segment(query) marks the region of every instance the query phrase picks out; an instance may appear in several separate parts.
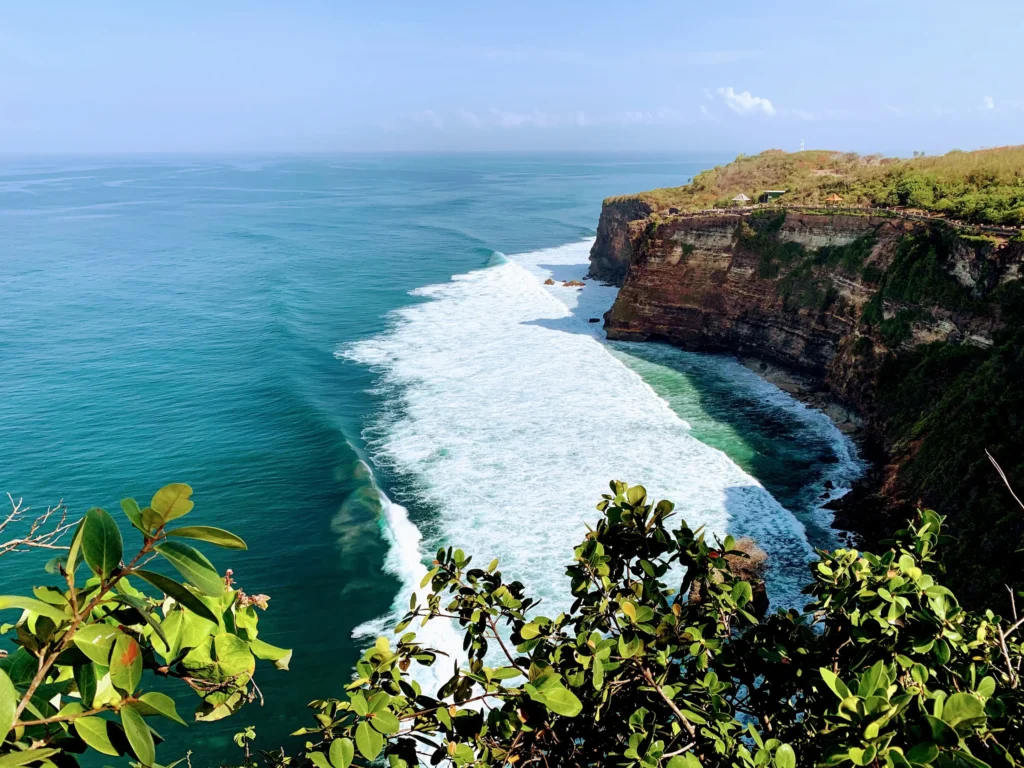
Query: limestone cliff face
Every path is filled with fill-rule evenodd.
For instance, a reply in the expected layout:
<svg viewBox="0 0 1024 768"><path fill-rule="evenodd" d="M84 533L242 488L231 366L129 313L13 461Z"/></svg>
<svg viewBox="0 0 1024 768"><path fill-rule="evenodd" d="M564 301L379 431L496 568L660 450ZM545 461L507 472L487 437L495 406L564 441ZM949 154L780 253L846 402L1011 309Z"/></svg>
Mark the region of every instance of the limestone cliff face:
<svg viewBox="0 0 1024 768"><path fill-rule="evenodd" d="M612 283L620 285L625 278L633 255L633 248L647 223L647 218L653 211L651 206L639 200L628 200L623 202L606 203L603 207L599 222L596 240L590 255L590 276Z"/></svg>
<svg viewBox="0 0 1024 768"><path fill-rule="evenodd" d="M591 277L622 285L616 302L605 318L609 338L625 340L663 340L691 350L721 351L759 357L812 375L835 397L864 415L879 439L885 437L872 419L874 387L879 366L889 352L933 340L987 346L999 318L932 305L886 300L878 302L879 322L870 327L863 322L866 308L878 292L880 278L892 266L901 242L911 235L929 231L938 225L885 217L792 212L703 215L653 215L647 207L612 202L603 209L598 236L591 253ZM1021 269L1023 245L1003 247L995 259L992 246L956 242L946 268L955 280L974 294L989 290L1000 282L1016 278Z"/></svg>

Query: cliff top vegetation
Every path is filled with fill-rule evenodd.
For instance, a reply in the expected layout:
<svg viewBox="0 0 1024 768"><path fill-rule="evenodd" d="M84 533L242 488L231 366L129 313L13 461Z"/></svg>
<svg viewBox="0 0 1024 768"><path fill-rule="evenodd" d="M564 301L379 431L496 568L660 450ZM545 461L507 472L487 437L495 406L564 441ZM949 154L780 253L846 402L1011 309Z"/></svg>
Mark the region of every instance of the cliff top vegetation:
<svg viewBox="0 0 1024 768"><path fill-rule="evenodd" d="M825 204L828 197L837 194L847 206L907 206L974 223L998 224L1015 226L1024 224L1024 145L965 152L957 149L941 156L922 156L906 159L818 150L789 153L779 150L769 150L753 156L740 155L734 162L699 173L688 185L611 198L608 203L636 199L660 209L675 207L685 210L697 210L727 203L740 192L755 200L767 189L787 189L782 202L805 205Z"/></svg>

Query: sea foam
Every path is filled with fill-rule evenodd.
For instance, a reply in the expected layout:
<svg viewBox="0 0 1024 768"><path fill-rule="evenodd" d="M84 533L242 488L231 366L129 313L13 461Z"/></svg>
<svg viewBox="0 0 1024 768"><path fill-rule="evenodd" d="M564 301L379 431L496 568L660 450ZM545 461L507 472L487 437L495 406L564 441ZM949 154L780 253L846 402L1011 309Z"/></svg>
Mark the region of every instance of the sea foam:
<svg viewBox="0 0 1024 768"><path fill-rule="evenodd" d="M772 557L769 591L776 605L797 605L811 550L800 522L723 453L692 437L687 424L634 372L610 352L598 323L588 322L609 307L616 290L590 281L584 289L542 285L548 275L563 281L585 273L590 241L491 261L492 265L413 292L427 301L394 312L389 331L339 350L339 356L374 367L386 408L364 435L373 460L399 476L399 501L414 507L426 549L449 544L461 546L484 563L497 556L507 574L524 582L531 593L544 599L548 614L567 608L565 569L574 546L600 514L593 508L612 478L645 485L651 497L674 500L679 517L721 536L728 532L754 536ZM395 546L407 550L396 558L407 564L421 556L404 518L392 530ZM410 584L420 569L403 566Z"/></svg>

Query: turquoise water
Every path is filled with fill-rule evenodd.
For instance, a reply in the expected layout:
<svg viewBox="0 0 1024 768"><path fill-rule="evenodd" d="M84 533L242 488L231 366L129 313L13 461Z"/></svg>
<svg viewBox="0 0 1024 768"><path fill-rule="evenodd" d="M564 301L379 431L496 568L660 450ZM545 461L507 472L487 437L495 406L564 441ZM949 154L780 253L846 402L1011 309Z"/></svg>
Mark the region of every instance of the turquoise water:
<svg viewBox="0 0 1024 768"><path fill-rule="evenodd" d="M1 488L39 508L63 498L77 514L93 504L115 510L121 496L147 498L165 482L189 482L195 489L196 521L234 529L250 544L248 553L213 553L247 591L272 595L260 628L268 641L296 649L291 673L265 672L257 678L268 703L224 723L167 732L166 757L187 744L213 763L241 723L255 723L264 746L286 743L308 700L341 692L359 648L384 625L421 570L422 552L448 540L502 561L540 594L559 600L560 570L608 479L619 476L677 500L683 513L713 527L755 533L777 557L774 597L791 600L810 546L828 540L827 519L816 507L826 477L841 483L856 468L848 445L827 423L725 358L690 355L656 345L608 345L591 319L609 305L615 291L590 283L582 290L542 286L543 278L582 276L603 196L679 183L722 158L582 156L48 159L0 161L0 365L0 415L8 436L0 460ZM31 587L45 558L19 554L0 561L5 593Z"/></svg>

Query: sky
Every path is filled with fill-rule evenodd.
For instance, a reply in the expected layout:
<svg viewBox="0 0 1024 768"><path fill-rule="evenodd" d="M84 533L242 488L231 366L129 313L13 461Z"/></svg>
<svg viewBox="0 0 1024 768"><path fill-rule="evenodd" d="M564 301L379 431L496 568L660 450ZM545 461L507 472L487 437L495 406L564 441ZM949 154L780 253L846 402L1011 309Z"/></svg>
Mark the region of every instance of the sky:
<svg viewBox="0 0 1024 768"><path fill-rule="evenodd" d="M151 2L23 2L0 0L0 154L162 152L599 151L755 152L768 148L823 148L895 154L1024 143L1024 81L1020 59L1024 6L1022 0L930 0L834 0L586 2L517 2L246 0Z"/></svg>

